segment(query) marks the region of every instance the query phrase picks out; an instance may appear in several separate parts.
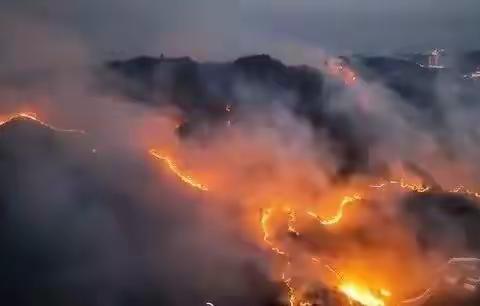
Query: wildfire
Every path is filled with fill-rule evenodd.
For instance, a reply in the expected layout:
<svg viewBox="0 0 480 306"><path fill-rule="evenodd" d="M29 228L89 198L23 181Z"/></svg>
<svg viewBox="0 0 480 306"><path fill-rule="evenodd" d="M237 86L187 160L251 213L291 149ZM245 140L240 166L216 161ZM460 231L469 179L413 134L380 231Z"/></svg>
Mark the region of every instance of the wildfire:
<svg viewBox="0 0 480 306"><path fill-rule="evenodd" d="M68 129L58 128L47 123L39 119L36 113L30 112L20 112L12 115L8 115L6 119L0 119L0 127L11 121L19 119L25 119L34 121L50 129L58 132L75 133L85 134L86 132L84 130L72 129Z"/></svg>
<svg viewBox="0 0 480 306"><path fill-rule="evenodd" d="M289 232L294 234L297 236L301 235L300 234L295 228L296 218L296 214L295 210L289 208L286 210L288 214L288 230Z"/></svg>
<svg viewBox="0 0 480 306"><path fill-rule="evenodd" d="M166 156L161 154L160 152L152 148L149 152L153 157L164 162L168 167L180 180L194 188L198 189L202 191L209 191L208 187L198 182L192 177L190 175L186 174L181 171L173 160Z"/></svg>
<svg viewBox="0 0 480 306"><path fill-rule="evenodd" d="M338 224L344 220L345 211L349 206L375 195L374 190L381 190L389 186L393 186L407 192L423 193L432 191L432 187L421 184L409 182L405 179L383 181L377 184L366 185L355 193L341 197L335 214L328 218L322 218L319 212L314 212L297 205L285 205L289 201L296 201L293 197L288 199L267 193L266 197L261 197L257 201L255 214L260 231L255 232L261 236L256 237L260 243L275 255L279 264L274 270L275 278L285 285L285 296L288 300L288 306L307 306L316 305L313 297L309 295L307 288L317 282L323 284L324 279L328 288L337 288L339 292L351 301L364 306L386 306L392 303L413 304L428 299L434 290L434 285L419 296L408 299L404 297L420 287L409 286L405 287L396 285L391 278L402 275L398 270L392 270L393 275L387 274L391 271L385 272L387 278L383 278L383 270L371 269L372 264L375 268L375 259L370 259L368 251L364 253L350 254L344 258L337 258L328 254L318 253L314 246L306 255L301 253L301 243L307 243L316 237L306 237L313 232L300 232L304 227L306 218L313 217L323 226L332 226ZM190 187L203 191L209 191L208 187L200 183L189 174L179 168L175 160L155 149L150 149L149 153L156 159L161 161L182 181ZM304 264L306 259L314 268L312 274L327 271L325 275L320 276L314 275L303 279L305 271L310 269L298 265ZM458 193L480 198L480 194L461 186L448 191ZM351 270L349 264L358 261L367 268L364 270ZM278 235L282 231L305 239L290 240L292 235ZM303 268L299 273L291 274L297 268ZM387 268L391 258L386 256ZM395 291L395 302L391 297ZM353 281L359 279L366 280L361 282ZM424 288L425 283L421 283L420 288ZM350 191L352 186L346 186ZM211 192L221 192L219 189ZM365 259L357 256L366 256Z"/></svg>
<svg viewBox="0 0 480 306"><path fill-rule="evenodd" d="M382 297L375 294L369 289L350 282L346 282L339 285L339 290L343 293L350 299L359 303L365 306L385 306L384 297L390 296L390 292L384 289L380 290L380 294L384 296Z"/></svg>
<svg viewBox="0 0 480 306"><path fill-rule="evenodd" d="M273 211L273 209L269 208L267 209L262 209L261 214L260 223L263 234L263 239L266 244L270 247L273 252L279 255L285 256L288 254L277 247L274 244L270 239L270 236L268 227L268 223Z"/></svg>
<svg viewBox="0 0 480 306"><path fill-rule="evenodd" d="M270 245L272 243L269 241L268 226L268 221L272 212L272 210L270 209L262 209L261 214L260 222L262 230L264 234L263 240L268 244Z"/></svg>
<svg viewBox="0 0 480 306"><path fill-rule="evenodd" d="M289 272L296 268L296 256L304 260L323 265L327 271L335 276L334 281L327 284L331 288L335 288L351 301L367 306L385 306L391 302L392 292L401 297L403 293L391 283L383 284L392 291L382 288L367 281L357 282L352 280L362 279L348 269L348 265L342 266L341 261L330 260L324 253L320 253L314 244L305 257L303 253L298 256L302 246L300 243L309 244L309 231L301 232L303 218L313 217L321 226L333 226L343 221L348 222L344 217L346 208L364 200L370 195L368 191L381 190L390 186L394 186L408 192L424 193L433 191L431 186L409 182L404 178L395 180L385 180L375 184L365 185L363 191L355 190L359 193L343 193L339 199L335 214L328 218L321 217L319 212L303 209L298 205L293 205L292 202L304 198L300 195L298 198L292 197L280 203L267 201L262 197L254 213L258 218L258 208L260 208L260 220L255 219L255 229L257 236L261 229L261 235L258 239L262 245L281 261L280 271L275 271L275 278L284 283L289 306L309 306L314 304L310 297L304 292L305 284L309 285L320 279L315 276L305 280L300 279L302 273L294 274ZM192 188L205 192L209 191L209 187L201 183L188 172L180 167L175 159L155 149L149 149L149 154L154 158L162 162L181 181ZM40 120L36 113L20 112L0 119L0 127L13 120L22 119L32 120L54 131L85 134L83 130L58 128ZM356 74L345 65L333 66L332 74L341 77L347 85L353 85L357 80ZM412 304L430 297L433 293L439 281L435 279L435 283L419 295L409 299L395 300L404 304ZM447 191L462 194L480 199L480 194L461 185ZM452 258L446 265L461 264L479 264L480 260L475 258ZM289 240L289 244L282 244L281 236L276 232L283 227L283 231L301 238L305 235L306 239ZM479 278L469 278L471 285L476 287L480 282ZM372 265L376 268L374 260L366 261L369 273ZM369 253L359 253L352 255L347 253L345 257L362 256ZM229 104L225 106L225 113L230 113L233 106ZM275 185L271 193L275 193L283 187ZM300 241L294 248L289 246ZM226 125L230 126L232 121L228 120ZM292 205L284 205L285 201ZM208 301L206 305L214 305ZM91 149L94 154L97 149ZM266 198L270 201L270 194ZM372 275L366 274L367 278Z"/></svg>
<svg viewBox="0 0 480 306"><path fill-rule="evenodd" d="M287 288L288 288L289 304L291 306L295 306L296 304L296 296L294 287L291 284L292 281L291 278L287 278L285 275L285 273L283 273L282 276L282 280Z"/></svg>
<svg viewBox="0 0 480 306"><path fill-rule="evenodd" d="M376 184L369 185L370 188L381 189L389 185L395 185L399 186L403 189L406 189L413 192L424 193L432 190L431 186L424 185L405 182L403 179L398 181L396 180L391 180L387 182ZM462 185L456 187L448 190L449 193L456 193L471 197L480 198L480 192L474 191L469 189Z"/></svg>
<svg viewBox="0 0 480 306"><path fill-rule="evenodd" d="M413 192L423 193L428 191L431 190L431 187L418 184L415 184L406 182L402 179L398 181L396 180L391 180L387 182L381 183L379 184L369 185L369 187L374 188L380 189L388 185L388 184L401 186L400 187L403 189L407 189Z"/></svg>
<svg viewBox="0 0 480 306"><path fill-rule="evenodd" d="M362 199L357 193L356 195L352 196L345 196L341 202L337 212L332 218L324 220L316 214L310 211L306 213L315 218L323 225L333 225L339 223L342 219L344 214L344 210L346 206Z"/></svg>
<svg viewBox="0 0 480 306"><path fill-rule="evenodd" d="M355 71L342 61L342 60L334 58L327 61L326 65L327 73L334 77L339 79L343 81L346 86L352 86L356 84L358 80L358 77Z"/></svg>
<svg viewBox="0 0 480 306"><path fill-rule="evenodd" d="M463 186L458 186L449 191L452 193L459 193L474 197L479 198L480 198L480 193L475 191L470 190L466 188Z"/></svg>

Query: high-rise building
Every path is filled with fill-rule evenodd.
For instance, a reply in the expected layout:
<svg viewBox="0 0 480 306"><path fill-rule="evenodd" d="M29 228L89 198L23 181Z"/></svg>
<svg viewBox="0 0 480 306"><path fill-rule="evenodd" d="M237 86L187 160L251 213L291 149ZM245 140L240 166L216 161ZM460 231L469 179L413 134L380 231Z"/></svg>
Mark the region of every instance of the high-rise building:
<svg viewBox="0 0 480 306"><path fill-rule="evenodd" d="M429 66L438 66L439 60L439 53L437 49L434 49L431 53L428 59Z"/></svg>
<svg viewBox="0 0 480 306"><path fill-rule="evenodd" d="M435 49L431 51L431 52L428 56L428 67L431 68L444 68L444 66L440 64L440 60L441 54L445 51L443 50Z"/></svg>

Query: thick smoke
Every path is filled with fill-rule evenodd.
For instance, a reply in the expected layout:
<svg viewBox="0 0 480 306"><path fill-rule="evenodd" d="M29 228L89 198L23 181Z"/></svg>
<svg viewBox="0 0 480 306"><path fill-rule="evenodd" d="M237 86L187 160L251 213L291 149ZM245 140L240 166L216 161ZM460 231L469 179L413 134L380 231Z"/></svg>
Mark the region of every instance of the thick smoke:
<svg viewBox="0 0 480 306"><path fill-rule="evenodd" d="M1 200L2 282L0 291L3 304L19 305L203 305L208 301L225 305L260 305L276 296L276 288L269 283L262 257L257 247L244 240L226 220L225 213L207 213L201 208L209 204L199 194L177 185L167 172L148 155L142 136L147 134L158 143L171 143L175 136L171 131L173 108L159 112L148 107L128 102L128 98L117 95L103 95L98 92L97 75L100 61L91 55L96 51L78 33L28 14L20 14L15 10L2 11L0 41L1 47L0 92L2 121L12 114L20 111L36 113L43 120L54 126L83 129L86 134L56 132L33 121L18 118L1 126L0 136L2 196Z"/></svg>
<svg viewBox="0 0 480 306"><path fill-rule="evenodd" d="M286 67L264 55L240 60L216 72L224 77L227 98L218 101L209 89L216 88L218 75L211 73L205 78L203 66L186 59L139 59L124 63L114 63L111 67L136 81L147 75L148 85L144 90L157 96L156 86L165 85L165 71L169 71L167 84L173 84L162 91L179 110L181 142L172 147L152 141L148 144L159 148L185 166L204 184L211 187L210 207L220 210L225 209L225 201L235 213L228 220L240 219L242 231L262 245L272 243L279 253L288 253L289 264L274 265L272 279L279 281L288 273L301 296L310 296L325 283L331 290L338 285L338 279L332 279L331 272L312 264L312 258L334 263L350 281L368 281L371 286L388 285L396 295L396 301L419 294L418 289L434 288L441 292L448 289L431 284L438 278L441 268L453 256L478 256L473 236L477 210L466 191L455 196L447 195L460 185L475 189L476 173L466 157L474 146L459 150L452 144L460 131L449 123L456 120L442 105L444 96L440 90L434 91L439 97L426 109L416 102L406 100L379 82L358 80L343 87L343 80L330 80L328 69L321 78L319 70L311 75L309 69ZM323 228L301 213L312 211L334 215L344 195L361 194L363 199L349 214L344 226L333 230ZM422 197L405 186L398 190L387 186L391 180L430 186L433 195ZM307 94L309 86L296 86L287 81L292 74L296 80L309 75L321 90L312 96ZM268 243L259 223L259 212L274 209ZM286 221L291 211L299 212L295 222L300 236L296 238L288 234ZM175 96L175 88L184 81L177 75L190 71L189 86L181 87L183 95ZM476 96L469 96L457 101L457 111L468 106L468 101ZM144 61L150 63L153 70L132 69ZM200 105L189 105L192 87L200 93L193 98ZM380 186L379 182L386 182L387 187L377 192L365 186ZM143 103L154 105L162 102L143 98ZM440 111L441 117L432 116L431 111ZM182 67L179 72L171 67ZM232 76L227 72L236 71Z"/></svg>
<svg viewBox="0 0 480 306"><path fill-rule="evenodd" d="M389 285L399 295L413 296L419 288L426 288L437 275L437 268L453 256L479 256L475 236L478 211L472 199L464 194L453 196L447 192L460 184L475 190L478 173L473 161L476 155L476 106L469 103L475 95L462 98L456 105L456 95L446 89L452 81L439 78L432 107L423 109L380 82L360 79L350 86L328 72L306 67L288 67L266 56L240 59L234 63L198 63L189 59L157 60L142 58L130 63L116 62L105 69L97 58L98 50L82 34L30 12L19 14L15 5L2 15L1 51L0 94L2 112L35 111L56 126L85 129L88 135L74 135L54 132L33 122L14 121L2 126L0 133L2 196L2 270L5 274L1 290L5 303L20 305L200 305L210 302L220 305L271 305L281 296L283 274L289 274L301 296L313 295L318 287L337 291L338 279L310 259L328 260L353 281L367 281L373 286ZM294 223L299 236L287 232L285 213L312 211L326 218L335 214L344 195L363 194L360 203L348 208L344 224L332 229L299 212ZM161 150L212 190L202 194L179 183L166 166L147 155L150 148ZM403 190L372 191L368 186L395 179L433 186L433 194L421 195ZM274 209L268 228L270 242L291 254L289 265L271 253L259 220L268 208ZM176 51L190 49L179 42ZM298 51L281 50L288 56ZM308 52L315 59L316 47ZM113 91L104 84L116 84Z"/></svg>

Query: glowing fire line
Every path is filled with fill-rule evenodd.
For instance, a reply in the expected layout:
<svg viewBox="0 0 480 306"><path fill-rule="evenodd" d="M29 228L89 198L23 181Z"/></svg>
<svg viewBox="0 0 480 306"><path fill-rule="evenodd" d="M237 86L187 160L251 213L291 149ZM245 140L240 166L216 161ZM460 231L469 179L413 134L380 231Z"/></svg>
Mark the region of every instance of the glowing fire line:
<svg viewBox="0 0 480 306"><path fill-rule="evenodd" d="M391 185L395 185L399 186L403 189L411 190L412 192L423 193L433 190L431 186L416 184L408 183L401 179L400 181L394 180L387 181L382 183L369 185L370 188L381 189L385 187L390 184ZM477 198L480 198L480 193L469 189L462 185L456 187L448 190L449 193L455 193L464 195Z"/></svg>
<svg viewBox="0 0 480 306"><path fill-rule="evenodd" d="M339 292L343 293L350 301L354 301L365 306L386 306L387 300L392 294L389 290L382 288L378 290L372 290L367 286L353 282L344 279L344 276L340 273L330 264L323 264L327 270L333 273L337 278L339 283L338 288ZM287 260L287 267L291 266L290 255L286 251L279 248L271 238L269 230L269 222L275 209L271 207L262 209L260 215L260 224L263 234L263 240L273 253L281 256ZM148 152L156 158L165 162L169 169L185 183L192 187L204 191L208 191L207 187L197 182L190 176L183 173L177 166L173 160L153 149ZM344 218L344 211L347 206L363 199L360 195L356 194L352 196L344 196L335 215L328 219L323 219L316 214L310 211L306 213L316 219L323 225L327 226L339 223ZM289 306L305 306L312 305L309 301L303 301L302 296L297 294L292 278L287 276L286 270L281 275L281 279L287 290ZM431 186L426 186L408 183L403 180L392 180L378 184L369 185L370 188L381 189L390 184L395 185L412 192L424 193L432 190ZM432 295L438 283L434 283L430 288L428 288L418 296L398 301L403 304L413 304L422 303ZM288 232L293 233L299 237L300 234L295 227L297 212L293 209L284 207L287 218ZM454 193L460 193L476 197L480 197L480 193L471 191L462 186L448 191ZM480 259L464 258L453 258L447 262L447 266L459 262L480 261ZM317 263L323 262L316 257L312 257L312 262Z"/></svg>
<svg viewBox="0 0 480 306"><path fill-rule="evenodd" d="M386 306L386 299L391 295L390 291L383 289L378 291L373 291L366 286L362 286L358 284L344 280L342 275L335 270L331 265L325 264L324 266L330 271L335 274L339 281L338 289L350 299L366 306ZM164 162L171 171L182 181L192 187L204 191L209 191L208 187L198 182L191 176L183 172L172 159L162 154L154 148L148 151L153 157ZM344 196L335 215L328 219L323 219L313 212L309 211L306 213L318 220L320 224L327 226L339 223L343 219L345 207L363 199L360 195L356 194L352 196ZM58 128L40 120L35 113L20 112L10 116L4 120L0 120L0 127L16 119L26 119L34 121L52 130L61 132L86 134L84 130ZM277 247L271 239L268 229L268 224L273 212L273 208L262 209L260 223L263 233L263 240L271 249L276 254L289 258L289 254ZM430 186L419 185L408 183L403 180L391 180L378 184L369 185L370 188L381 189L390 184L395 185L413 192L423 193L433 190ZM285 271L281 274L283 283L287 286L289 302L290 306L301 305L311 305L311 303L301 301L301 297L297 296L295 287L291 277L287 277ZM423 291L420 295L400 301L403 304L411 304L424 301L430 297L433 293L438 284L438 279L432 286ZM285 210L288 217L287 223L289 232L299 236L300 234L295 228L297 212L290 208ZM473 197L480 198L480 193L468 189L463 186L459 186L447 192L464 194ZM442 270L443 271L447 266L459 263L463 263L480 262L479 258L451 258ZM229 113L232 107L228 105L225 110ZM480 283L480 279L471 279L476 283ZM311 258L315 262L321 262L316 258Z"/></svg>
<svg viewBox="0 0 480 306"><path fill-rule="evenodd" d="M399 185L402 189L407 189L414 192L423 193L431 190L431 186L426 186L408 183L401 179L400 181L394 180L390 180L390 181L378 184L369 185L369 187L373 188L380 189L388 185L389 184L395 185Z"/></svg>
<svg viewBox="0 0 480 306"><path fill-rule="evenodd" d="M340 204L340 205L336 214L332 217L330 219L324 220L319 216L313 212L310 211L306 213L319 221L322 225L333 225L339 223L343 217L344 213L344 210L346 206L362 199L359 195L355 195L353 196L345 196Z"/></svg>
<svg viewBox="0 0 480 306"><path fill-rule="evenodd" d="M73 133L85 134L86 133L84 130L72 129L66 129L58 128L47 123L43 121L38 118L37 114L28 112L21 112L9 116L7 119L3 120L0 121L0 127L8 123L9 122L19 119L26 119L34 121L40 124L41 125L58 132Z"/></svg>
<svg viewBox="0 0 480 306"><path fill-rule="evenodd" d="M274 244L270 239L270 237L268 229L268 222L272 214L273 210L272 208L267 208L269 209L262 209L261 211L261 215L260 222L262 230L264 236L263 237L264 242L270 247L272 251L279 255L285 256L288 254L287 253L274 246Z"/></svg>
<svg viewBox="0 0 480 306"><path fill-rule="evenodd" d="M182 173L182 172L178 167L173 160L163 155L155 149L151 149L149 152L152 156L159 160L163 161L168 167L180 180L194 188L198 189L202 191L209 191L208 187L200 183L196 182L194 178L193 178L189 175Z"/></svg>

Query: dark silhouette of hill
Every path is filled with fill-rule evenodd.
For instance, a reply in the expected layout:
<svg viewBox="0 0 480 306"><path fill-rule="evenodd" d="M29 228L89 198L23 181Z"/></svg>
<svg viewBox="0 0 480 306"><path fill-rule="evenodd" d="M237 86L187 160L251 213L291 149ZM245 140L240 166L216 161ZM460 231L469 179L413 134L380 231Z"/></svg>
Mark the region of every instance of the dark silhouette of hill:
<svg viewBox="0 0 480 306"><path fill-rule="evenodd" d="M165 58L139 57L123 61L114 61L107 64L109 72L108 77L103 78L105 87L125 95L140 103L154 107L171 104L182 110L185 121L179 130L183 136L199 133L206 130L201 126L213 127L217 124L223 124L232 114L225 111L226 105L231 105L234 113L244 107L267 108L280 104L291 110L311 124L314 129L325 131L344 162L341 172L346 174L360 170L368 164L368 143L363 139L359 143L347 117L329 111L327 101L336 99L339 93L347 87L341 80L325 82L334 78L317 69L305 66L289 66L267 55L253 55L222 63L200 63L188 58ZM344 62L353 67L359 74L363 81L380 83L397 95L402 103L408 103L425 113L426 121L439 121L443 118L437 102L437 79L448 72L423 68L413 62L389 57L355 57L343 58Z"/></svg>
<svg viewBox="0 0 480 306"><path fill-rule="evenodd" d="M223 118L225 104L248 104L255 100L256 106L269 105L280 102L288 101L288 105L298 114L311 120L314 126L324 127L328 118L324 108L325 102L336 89L325 83L326 75L319 70L305 66L288 66L267 55L254 55L223 63L198 63L189 58L165 58L139 57L128 60L111 62L107 65L117 78L108 78L107 87L121 92L141 102L152 106L170 103L180 107L188 119L195 114L201 119L216 120ZM423 109L435 108L437 98L437 83L439 78L453 75L452 80L463 86L467 86L452 69L429 69L421 66L414 61L392 57L356 56L352 58L342 57L345 62L359 72L361 78L368 82L379 82L403 99L407 103ZM476 53L472 52L463 58L474 58Z"/></svg>
<svg viewBox="0 0 480 306"><path fill-rule="evenodd" d="M267 55L258 55L238 59L230 63L199 63L187 58L163 58L139 57L124 61L113 61L108 64L109 69L124 79L109 79L112 88L120 89L126 94L150 105L155 105L163 103L173 103L188 113L198 112L215 118L224 113L225 103L236 104L241 98L236 94L241 88L236 88L239 82L257 85L258 90L271 95L264 95L265 100L258 103L269 103L276 99L274 90L283 93L289 91L299 95L300 100L312 101L320 96L322 84L322 77L318 72L306 67L289 67Z"/></svg>
<svg viewBox="0 0 480 306"><path fill-rule="evenodd" d="M293 94L296 99L295 108L312 110L311 104L322 104L326 92L331 88L326 88L324 80L327 76L319 70L305 66L288 66L268 55L263 54L243 57L232 62L214 63L205 63L197 62L188 57L178 58L157 58L144 56L121 61L112 61L107 64L109 70L122 79L108 79L107 85L147 104L171 103L180 106L184 111L204 110L211 115L214 110L221 111L225 103L246 103L239 96L238 82L255 87L255 90L270 94L262 96L265 100L258 103L270 103L286 92ZM461 54L454 62L458 65L443 69L431 69L421 66L416 55L405 55L401 58L384 56L367 56L341 57L343 61L357 69L363 79L380 81L391 90L404 98L406 102L415 103L424 107L435 103L435 82L439 76L452 75L455 80L462 77L457 71L472 71L480 66L480 50ZM426 56L421 54L422 59Z"/></svg>
<svg viewBox="0 0 480 306"><path fill-rule="evenodd" d="M172 104L182 110L185 121L179 131L184 136L197 133L204 130L201 126L213 127L217 124L223 124L230 114L225 111L226 105L232 105L233 112L242 107L267 108L281 104L309 121L315 129L323 129L329 133L345 163L342 172L349 173L360 167L366 158L366 152L360 148L364 144L356 143L345 119L335 115L331 115L325 109L324 99L339 88L325 88L324 76L319 70L305 66L288 66L267 55L255 55L237 59L233 62L221 63L198 63L188 58L176 59L138 57L129 60L109 62L108 67L113 74L105 80L106 87L126 95L136 101L153 107Z"/></svg>
<svg viewBox="0 0 480 306"><path fill-rule="evenodd" d="M221 260L225 265L230 261L219 255L191 251L196 255L186 254L181 250L189 248L188 235L203 239L198 232L194 209L188 196L181 197L161 186L159 181L152 179L152 165L145 155L133 157L106 149L92 152L87 135L58 132L27 118L17 118L0 126L0 266L0 294L3 305L36 306L90 305L95 306L113 305L138 306L169 305L202 305L209 296L196 287L199 278L203 276L200 271L208 260ZM223 275L248 283L243 296L217 298L229 305L257 305L263 300L275 300L277 290L255 266L249 262L241 263L231 258L230 272L222 270ZM172 285L171 280L187 272L192 281ZM155 184L150 195L147 191L150 184ZM212 273L220 274L219 270L212 266ZM178 204L174 210L168 201ZM189 263L182 262L182 258L189 258ZM189 268L182 273L180 266ZM248 289L249 282L257 284Z"/></svg>

